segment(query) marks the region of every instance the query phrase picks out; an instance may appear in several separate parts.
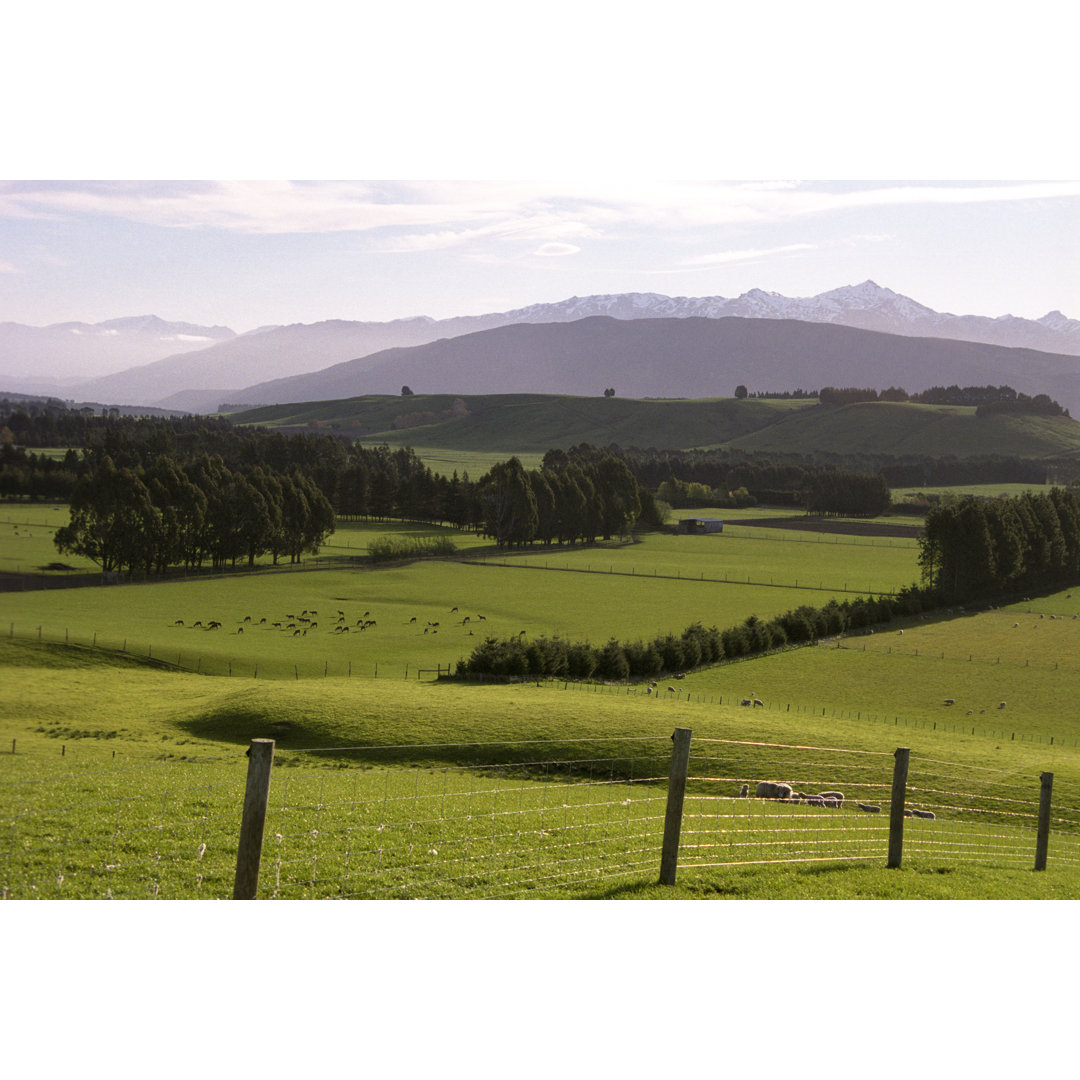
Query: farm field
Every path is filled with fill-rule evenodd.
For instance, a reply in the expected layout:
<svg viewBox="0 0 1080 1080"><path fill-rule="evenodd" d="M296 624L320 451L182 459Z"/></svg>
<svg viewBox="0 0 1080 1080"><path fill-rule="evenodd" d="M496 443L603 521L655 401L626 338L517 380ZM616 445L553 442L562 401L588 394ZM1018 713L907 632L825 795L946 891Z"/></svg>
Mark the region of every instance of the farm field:
<svg viewBox="0 0 1080 1080"><path fill-rule="evenodd" d="M476 564L459 560L351 570L332 568L183 581L1 594L0 802L21 848L4 866L6 896L228 896L248 741L275 738L266 895L498 897L1080 897L1080 858L1072 839L1080 793L1080 719L1067 711L1080 656L1080 605L1068 591L994 611L917 621L806 648L702 669L646 695L644 686L560 683L482 686L430 681L486 634L629 640L680 631L693 621L720 627L827 600L854 569L878 590L903 587L917 578L915 543L896 539L809 536L733 522L720 537L645 534L639 543L495 555L478 544ZM855 798L886 799L892 752L898 745L912 748L913 795L942 819L912 827L905 874L884 870L882 823L846 808L839 815L738 801L739 785L766 776L804 777L808 791L841 784ZM695 741L679 884L673 889L655 885L672 730L690 727ZM1030 870L1040 772L1055 774L1055 858L1043 875ZM361 550L373 536L409 532L404 526L344 525L336 538ZM747 695L762 699L763 709L738 705Z"/></svg>
<svg viewBox="0 0 1080 1080"><path fill-rule="evenodd" d="M753 613L768 618L804 604L820 605L841 592L895 591L916 580L914 543L847 538L835 544L785 531L748 527L708 537L645 533L639 543L492 554L490 546L476 545L479 562L445 561L350 569L284 569L272 574L234 574L98 588L5 593L1 628L10 636L115 649L205 673L291 678L336 674L398 676L455 665L485 636L553 635L596 642L679 633L694 621L724 629ZM407 526L352 524L334 537L358 554L373 537L411 530ZM476 534L458 533L465 557ZM449 531L416 527L413 536ZM855 580L851 565L857 559L862 580Z"/></svg>

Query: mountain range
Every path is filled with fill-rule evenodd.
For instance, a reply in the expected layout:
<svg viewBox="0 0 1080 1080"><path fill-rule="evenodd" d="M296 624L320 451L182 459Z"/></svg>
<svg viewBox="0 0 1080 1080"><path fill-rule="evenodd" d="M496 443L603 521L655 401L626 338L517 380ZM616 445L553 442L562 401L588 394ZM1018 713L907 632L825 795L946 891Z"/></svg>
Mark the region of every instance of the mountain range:
<svg viewBox="0 0 1080 1080"><path fill-rule="evenodd" d="M386 322L330 321L265 327L240 335L227 328L165 322L151 315L96 324L66 323L43 328L0 323L0 390L203 412L216 411L222 402L258 404L350 394L399 392L403 384L417 382L425 391L486 392L478 383L505 390L593 393L615 384L628 396L681 396L687 393L733 393L732 369L701 349L727 349L750 390L836 385L902 385L911 392L939 382L1007 382L1026 393L1048 392L1074 411L1080 404L1080 322L1054 310L1037 320L942 314L870 281L803 299L755 289L734 298L694 298L635 293L579 297L497 313L437 320L423 316ZM840 350L828 368L810 360L826 346L819 337L807 355L806 323L873 333L869 339L842 335L828 347ZM868 345L872 338L888 337L968 343L983 349L946 350L940 363L927 358L938 346ZM555 326L586 321L574 344ZM757 321L761 346L768 354L757 360L748 322ZM611 349L621 349L625 362L612 361Z"/></svg>

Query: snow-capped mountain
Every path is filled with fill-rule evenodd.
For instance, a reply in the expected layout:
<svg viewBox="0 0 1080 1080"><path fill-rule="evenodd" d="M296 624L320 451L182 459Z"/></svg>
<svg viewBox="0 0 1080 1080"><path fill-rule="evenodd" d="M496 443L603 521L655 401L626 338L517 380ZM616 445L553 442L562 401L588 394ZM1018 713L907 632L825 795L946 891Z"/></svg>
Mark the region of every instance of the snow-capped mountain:
<svg viewBox="0 0 1080 1080"><path fill-rule="evenodd" d="M68 323L42 328L0 323L0 390L43 393L123 404L161 405L198 411L214 411L219 401L242 401L237 389L319 370L395 348L406 348L516 324L565 323L598 316L624 320L738 317L823 323L909 337L938 338L1080 356L1080 322L1054 310L1037 320L940 313L870 280L808 297L789 297L755 288L736 297L671 297L654 293L626 293L577 297L495 313L435 320L425 315L385 322L330 320L318 323L266 326L239 336L224 327L201 327L144 316L98 324Z"/></svg>
<svg viewBox="0 0 1080 1080"><path fill-rule="evenodd" d="M671 297L650 293L637 293L575 297L555 304L538 304L504 313L509 322L562 322L601 314L623 319L650 318L729 317L787 319L849 326L908 336L935 337L1042 350L1073 355L1080 354L1080 322L1054 310L1036 321L1005 315L997 318L941 313L869 280L857 285L840 287L812 297L793 298L755 288L737 297Z"/></svg>

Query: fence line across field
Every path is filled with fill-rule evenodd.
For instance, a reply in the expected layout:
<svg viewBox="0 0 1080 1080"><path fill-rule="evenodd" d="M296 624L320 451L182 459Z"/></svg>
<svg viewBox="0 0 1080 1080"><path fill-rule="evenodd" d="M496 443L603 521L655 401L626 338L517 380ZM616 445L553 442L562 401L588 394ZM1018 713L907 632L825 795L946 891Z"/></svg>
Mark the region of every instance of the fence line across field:
<svg viewBox="0 0 1080 1080"><path fill-rule="evenodd" d="M229 895L273 897L498 897L592 894L625 882L674 884L679 869L809 862L1012 866L1080 863L1080 815L1076 792L1066 786L1052 804L1053 776L1019 777L1007 771L881 751L693 736L687 728L670 736L279 749L272 740L252 740L246 785L233 756L76 769L68 758L55 777L0 783L10 841L0 844L3 896L192 898ZM784 797L756 797L762 776L794 785ZM395 756L436 752L436 764L391 765ZM452 758L487 755L479 764ZM819 792L845 794L827 802ZM323 767L319 754L337 757Z"/></svg>
<svg viewBox="0 0 1080 1080"><path fill-rule="evenodd" d="M247 678L280 681L320 678L420 679L420 675L451 676L453 664L431 668L414 661L388 663L377 659L313 660L292 662L281 660L240 662L208 655L178 652L172 661L173 649L156 648L125 638L111 644L97 634L82 640L65 629L61 639L60 632L37 626L30 632L17 632L14 622L9 624L8 638L65 645L70 648L100 650L142 659L163 669L217 677ZM784 703L766 703L762 706L769 711L864 721L888 726L944 731L1049 745L1078 746L1080 738L982 728L976 724L905 718L889 713ZM638 696L647 689L647 683L610 683L596 680L578 681L554 677L486 677L470 677L467 682L515 682L536 684L563 691ZM725 705L742 704L743 695L704 694L677 690L674 694L656 689L647 700ZM747 658L729 658L713 666L725 666L770 655L772 651Z"/></svg>

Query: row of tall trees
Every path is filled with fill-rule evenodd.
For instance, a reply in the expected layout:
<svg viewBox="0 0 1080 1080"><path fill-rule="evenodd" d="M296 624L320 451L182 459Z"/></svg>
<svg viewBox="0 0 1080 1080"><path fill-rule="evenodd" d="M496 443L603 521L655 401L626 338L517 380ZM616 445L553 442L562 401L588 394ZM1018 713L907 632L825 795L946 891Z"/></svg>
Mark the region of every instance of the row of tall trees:
<svg viewBox="0 0 1080 1080"><path fill-rule="evenodd" d="M298 563L305 552L316 552L334 526L333 508L314 482L298 469L278 474L258 466L232 471L216 456L202 455L185 466L166 456L158 457L149 468L117 466L108 454L97 455L93 468L78 480L70 498L71 521L56 532L55 542L60 552L82 555L99 564L104 572L162 573L177 564L194 569L208 561L218 568L245 558L249 566L264 554Z"/></svg>
<svg viewBox="0 0 1080 1080"><path fill-rule="evenodd" d="M920 545L919 563L925 584L950 599L967 599L1019 589L1045 588L1073 582L1080 576L1080 495L1057 487L1046 493L1027 492L1015 497L987 500L968 496L952 505L937 505L929 511Z"/></svg>
<svg viewBox="0 0 1080 1080"><path fill-rule="evenodd" d="M516 456L492 468L477 484L483 532L494 539L499 546L522 546L532 543L575 543L626 534L643 513L643 494L621 455L585 444L566 450L551 450L544 456L541 468L526 470ZM645 495L645 508L655 505Z"/></svg>

